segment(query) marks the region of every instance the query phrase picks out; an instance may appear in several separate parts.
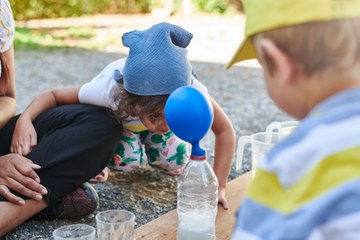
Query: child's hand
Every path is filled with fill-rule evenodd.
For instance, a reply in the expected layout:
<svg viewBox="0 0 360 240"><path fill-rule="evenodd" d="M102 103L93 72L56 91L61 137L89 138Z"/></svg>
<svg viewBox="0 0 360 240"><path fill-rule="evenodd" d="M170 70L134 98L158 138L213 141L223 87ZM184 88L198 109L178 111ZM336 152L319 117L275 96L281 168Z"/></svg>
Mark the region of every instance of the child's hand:
<svg viewBox="0 0 360 240"><path fill-rule="evenodd" d="M218 190L218 203L226 210L230 209L229 208L228 203L225 197L226 193L225 188L223 187L219 187Z"/></svg>
<svg viewBox="0 0 360 240"><path fill-rule="evenodd" d="M31 120L25 116L21 115L17 121L13 135L12 140L12 142L10 150L12 153L17 153L21 155L26 155L31 151L33 147L37 145L37 134Z"/></svg>

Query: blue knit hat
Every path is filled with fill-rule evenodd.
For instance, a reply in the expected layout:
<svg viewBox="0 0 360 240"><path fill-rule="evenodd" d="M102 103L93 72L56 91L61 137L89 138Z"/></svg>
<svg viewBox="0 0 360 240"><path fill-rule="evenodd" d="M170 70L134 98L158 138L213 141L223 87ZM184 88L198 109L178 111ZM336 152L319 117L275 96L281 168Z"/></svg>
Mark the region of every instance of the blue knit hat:
<svg viewBox="0 0 360 240"><path fill-rule="evenodd" d="M129 48L129 54L125 63L123 71L124 87L130 93L143 96L162 95L166 95L170 94L176 89L182 86L190 85L192 68L187 58L187 47L193 35L180 27L167 23L159 23L144 31L133 31L123 34L122 41L124 45Z"/></svg>

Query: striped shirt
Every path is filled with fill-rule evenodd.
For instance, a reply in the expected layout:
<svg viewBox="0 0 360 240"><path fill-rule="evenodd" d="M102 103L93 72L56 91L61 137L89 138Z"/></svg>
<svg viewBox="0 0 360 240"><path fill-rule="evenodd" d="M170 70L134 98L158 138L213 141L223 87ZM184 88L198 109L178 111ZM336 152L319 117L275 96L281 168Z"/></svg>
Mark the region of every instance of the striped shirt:
<svg viewBox="0 0 360 240"><path fill-rule="evenodd" d="M1 26L0 31L0 52L4 52L8 50L11 45L12 45L14 36L15 28L14 20L10 4L7 0L0 0L0 22Z"/></svg>
<svg viewBox="0 0 360 240"><path fill-rule="evenodd" d="M247 192L243 202L237 213L237 222L231 239L264 239L268 240L295 239L327 240L336 239L360 239L360 88L355 88L337 94L320 104L305 118L291 135L272 149L261 162L256 170L256 175Z"/></svg>

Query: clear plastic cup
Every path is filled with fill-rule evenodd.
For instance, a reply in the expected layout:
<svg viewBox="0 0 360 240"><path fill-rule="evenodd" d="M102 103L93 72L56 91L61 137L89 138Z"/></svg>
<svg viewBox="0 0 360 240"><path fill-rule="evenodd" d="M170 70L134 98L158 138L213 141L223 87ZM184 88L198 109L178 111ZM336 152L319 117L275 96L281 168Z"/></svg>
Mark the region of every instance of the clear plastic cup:
<svg viewBox="0 0 360 240"><path fill-rule="evenodd" d="M285 136L291 134L296 127L298 126L299 122L297 121L285 121L283 122L273 122L267 126L266 131L267 132L278 132L284 135Z"/></svg>
<svg viewBox="0 0 360 240"><path fill-rule="evenodd" d="M257 164L265 155L268 151L280 141L284 138L284 134L276 132L260 132L254 134L250 136L243 136L239 138L237 147L236 158L236 170L240 169L242 165L244 152L247 145L251 145L251 153L252 175L254 178Z"/></svg>
<svg viewBox="0 0 360 240"><path fill-rule="evenodd" d="M134 233L135 219L135 215L131 212L124 210L106 210L108 211L99 212L96 216L96 222L97 236L99 240L111 240L115 239L120 240L134 240Z"/></svg>
<svg viewBox="0 0 360 240"><path fill-rule="evenodd" d="M54 240L96 240L96 229L93 227L89 225L83 224L74 224L70 225L67 225L57 228L53 233Z"/></svg>

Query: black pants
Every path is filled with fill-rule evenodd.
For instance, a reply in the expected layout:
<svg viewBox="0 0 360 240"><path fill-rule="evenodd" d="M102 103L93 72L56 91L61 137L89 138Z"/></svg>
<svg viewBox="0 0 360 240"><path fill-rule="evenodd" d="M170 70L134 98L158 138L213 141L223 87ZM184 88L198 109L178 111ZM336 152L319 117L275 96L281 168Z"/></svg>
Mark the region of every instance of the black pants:
<svg viewBox="0 0 360 240"><path fill-rule="evenodd" d="M107 109L94 106L80 104L60 106L46 111L34 120L33 124L37 133L37 145L26 157L42 167L37 172L43 185L47 188L48 193L44 198L50 206L59 202L62 198L76 189L76 187L87 181L98 174L107 164L111 157L122 131L122 126ZM4 128L0 130L0 156L9 153L13 132L18 116L12 119ZM0 197L0 201L6 201L4 198ZM21 196L19 193L14 194Z"/></svg>

